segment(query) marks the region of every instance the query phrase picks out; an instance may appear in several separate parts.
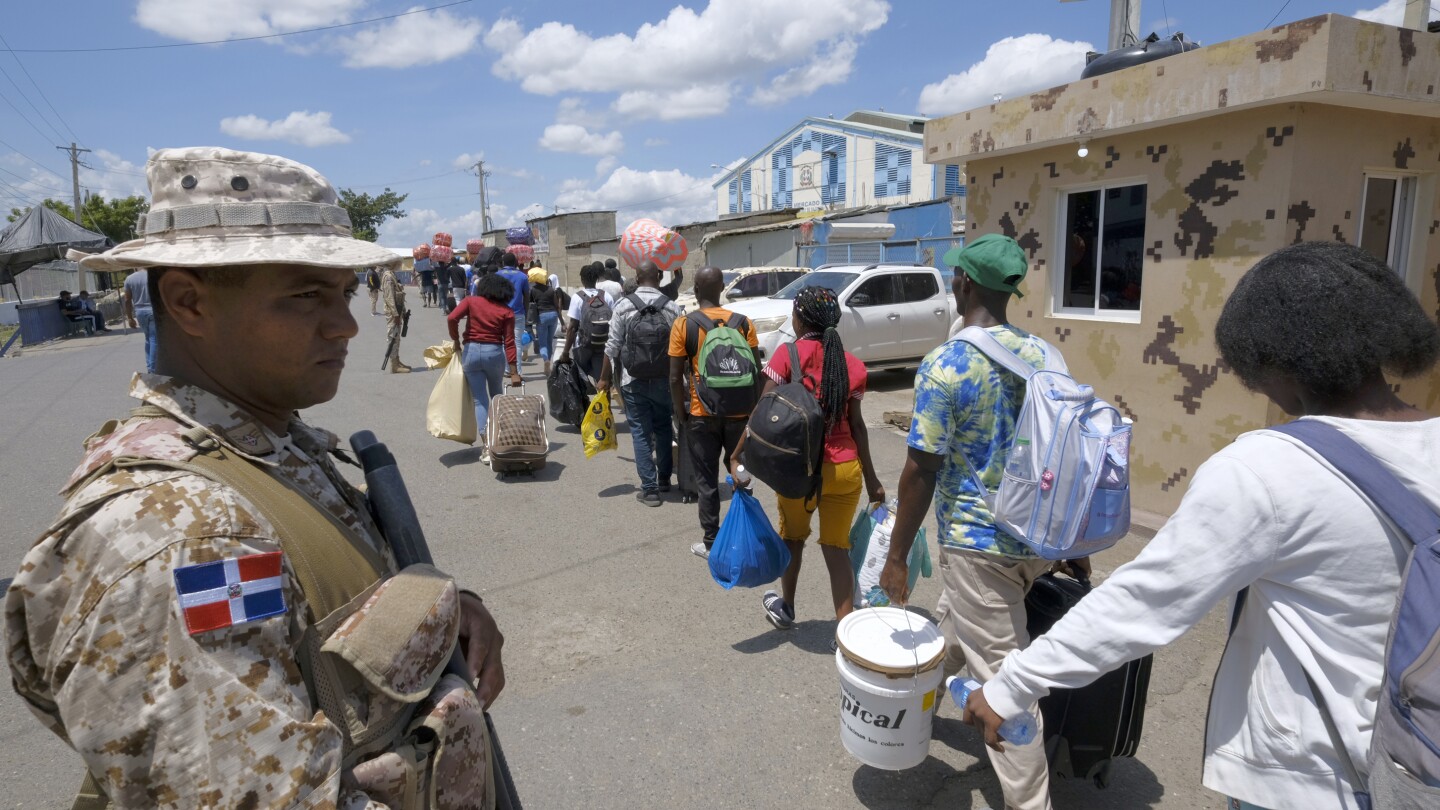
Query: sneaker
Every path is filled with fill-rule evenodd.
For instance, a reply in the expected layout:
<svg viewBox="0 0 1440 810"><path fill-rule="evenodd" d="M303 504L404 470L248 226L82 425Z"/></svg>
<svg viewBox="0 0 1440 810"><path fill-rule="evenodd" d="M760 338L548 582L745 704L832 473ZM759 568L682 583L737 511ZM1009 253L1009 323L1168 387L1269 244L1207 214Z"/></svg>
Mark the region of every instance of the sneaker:
<svg viewBox="0 0 1440 810"><path fill-rule="evenodd" d="M658 485L659 492L663 493L667 493L671 491L672 487L671 481L669 477L661 478Z"/></svg>
<svg viewBox="0 0 1440 810"><path fill-rule="evenodd" d="M767 590L762 597L762 603L765 609L766 615L771 624L778 629L785 630L792 629L794 622L793 610L775 590Z"/></svg>
<svg viewBox="0 0 1440 810"><path fill-rule="evenodd" d="M483 448L481 453L480 462L482 465L489 466L491 461L491 457L488 448Z"/></svg>
<svg viewBox="0 0 1440 810"><path fill-rule="evenodd" d="M690 551L696 556L708 560L710 553L711 545L704 542L696 542L690 547Z"/></svg>
<svg viewBox="0 0 1440 810"><path fill-rule="evenodd" d="M657 491L646 490L636 494L636 500L648 507L658 507L662 505L662 501Z"/></svg>

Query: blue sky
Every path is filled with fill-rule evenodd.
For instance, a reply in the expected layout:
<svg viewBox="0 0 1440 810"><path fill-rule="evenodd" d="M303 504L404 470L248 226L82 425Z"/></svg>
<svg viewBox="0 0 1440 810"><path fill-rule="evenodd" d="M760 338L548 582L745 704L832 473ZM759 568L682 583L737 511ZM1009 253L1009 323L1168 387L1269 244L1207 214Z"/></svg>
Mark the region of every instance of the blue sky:
<svg viewBox="0 0 1440 810"><path fill-rule="evenodd" d="M1073 79L1088 47L1104 50L1110 4L1104 0L1062 3L1057 0L723 0L588 2L468 2L385 21L267 40L144 50L40 54L19 49L175 45L356 22L454 0L49 0L43 3L7 3L0 13L0 34L15 52L0 55L0 206L7 208L47 196L70 199L68 161L54 146L74 140L91 149L81 185L105 196L143 193L146 150L166 146L217 145L281 154L314 165L338 186L406 192L410 216L382 228L382 244L414 245L441 228L461 239L479 234L477 179L464 168L483 156L489 171L493 220L504 225L540 211L617 207L620 225L644 215L673 224L713 216L712 164L727 165L754 152L805 115L843 115L859 107L940 115ZM1178 30L1207 45L1253 32L1279 14L1277 24L1331 12L1398 22L1403 0L1145 0L1142 16L1144 32Z"/></svg>

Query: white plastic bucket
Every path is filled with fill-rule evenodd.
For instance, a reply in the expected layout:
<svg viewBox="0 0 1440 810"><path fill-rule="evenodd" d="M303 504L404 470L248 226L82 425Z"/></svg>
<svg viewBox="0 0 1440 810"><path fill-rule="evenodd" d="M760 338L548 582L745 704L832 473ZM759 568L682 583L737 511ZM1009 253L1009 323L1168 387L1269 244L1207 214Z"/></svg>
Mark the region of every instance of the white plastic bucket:
<svg viewBox="0 0 1440 810"><path fill-rule="evenodd" d="M835 659L840 678L840 733L845 749L862 763L885 770L903 770L917 766L927 758L934 710L943 678L944 638L937 626L921 616L895 607L857 610L841 621L837 629L838 648Z"/></svg>

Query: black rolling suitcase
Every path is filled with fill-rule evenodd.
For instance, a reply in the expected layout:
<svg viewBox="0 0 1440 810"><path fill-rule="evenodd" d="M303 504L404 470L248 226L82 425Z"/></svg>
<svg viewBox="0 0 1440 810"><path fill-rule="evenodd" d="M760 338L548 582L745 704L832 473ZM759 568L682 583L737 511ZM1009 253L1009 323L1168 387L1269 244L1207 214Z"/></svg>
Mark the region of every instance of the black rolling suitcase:
<svg viewBox="0 0 1440 810"><path fill-rule="evenodd" d="M1054 690L1038 704L1044 720L1045 745L1052 772L1060 777L1089 779L1101 788L1108 786L1114 757L1134 757L1141 737L1153 655L1147 655L1102 676L1090 685L1074 690ZM1088 582L1047 573L1037 579L1026 598L1027 632L1032 640L1045 632L1092 588Z"/></svg>
<svg viewBox="0 0 1440 810"><path fill-rule="evenodd" d="M692 504L698 502L698 491L695 481L695 471L689 443L689 424L681 424L676 431L673 446L673 466L681 502L685 504Z"/></svg>
<svg viewBox="0 0 1440 810"><path fill-rule="evenodd" d="M542 395L525 395L523 385L519 393L495 396L491 401L488 416L487 443L492 471L502 474L515 473L532 473L545 467L549 449L546 420L546 406Z"/></svg>

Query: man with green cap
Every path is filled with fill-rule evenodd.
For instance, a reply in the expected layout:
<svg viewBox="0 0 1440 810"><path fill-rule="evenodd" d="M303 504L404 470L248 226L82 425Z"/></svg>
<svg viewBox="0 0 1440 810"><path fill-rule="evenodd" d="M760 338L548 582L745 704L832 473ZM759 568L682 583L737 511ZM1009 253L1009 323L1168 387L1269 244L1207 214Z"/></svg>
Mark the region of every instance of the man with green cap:
<svg viewBox="0 0 1440 810"><path fill-rule="evenodd" d="M908 440L908 457L900 478L897 515L881 587L898 603L908 597L906 560L933 497L938 525L943 589L935 617L947 639L945 671L949 677L963 668L978 682L987 682L1008 653L1028 646L1024 598L1034 580L1053 566L998 528L975 477L991 492L1000 484L1027 384L970 344L954 338L928 354L916 375L914 412ZM1034 367L1064 367L1057 350L1008 322L1007 305L1028 272L1025 253L1012 238L989 233L944 255L945 263L956 268L953 285L959 313L967 327L981 327L1006 348ZM1051 807L1042 729L1030 745L1006 744L1004 752L989 752L1009 810L1047 810ZM1088 571L1088 561L1070 561Z"/></svg>

